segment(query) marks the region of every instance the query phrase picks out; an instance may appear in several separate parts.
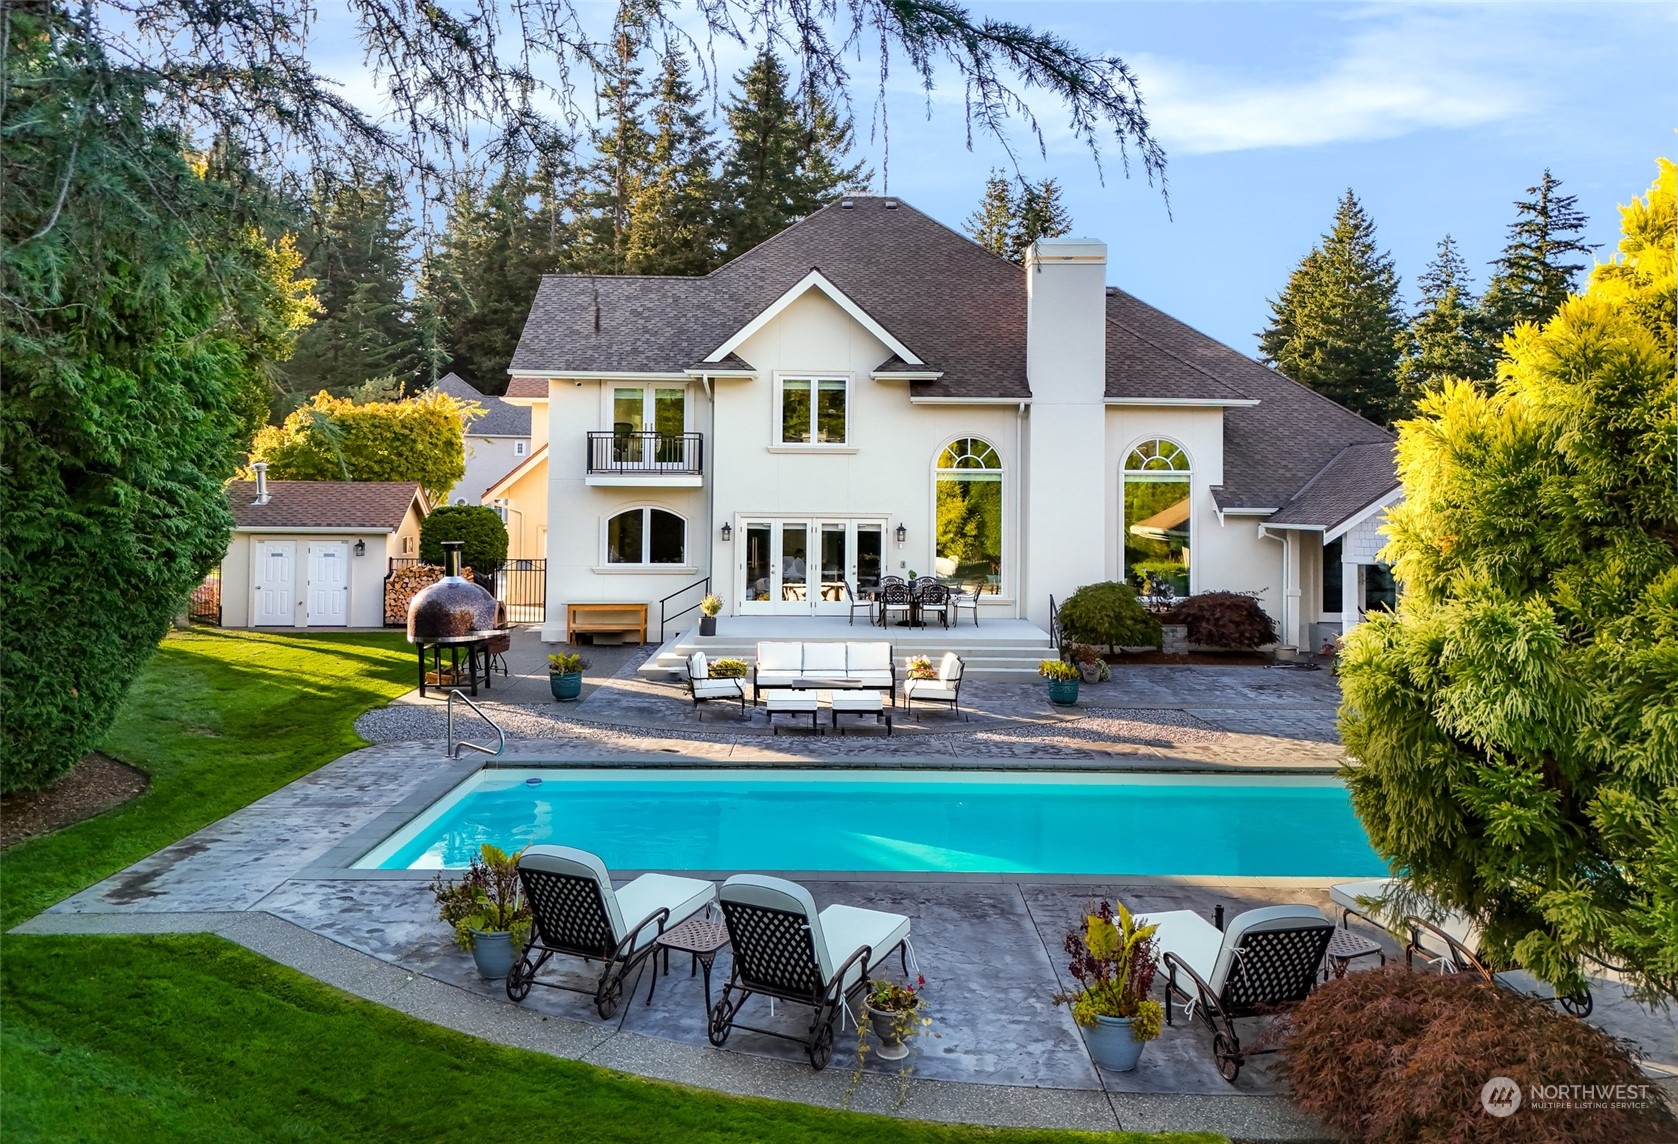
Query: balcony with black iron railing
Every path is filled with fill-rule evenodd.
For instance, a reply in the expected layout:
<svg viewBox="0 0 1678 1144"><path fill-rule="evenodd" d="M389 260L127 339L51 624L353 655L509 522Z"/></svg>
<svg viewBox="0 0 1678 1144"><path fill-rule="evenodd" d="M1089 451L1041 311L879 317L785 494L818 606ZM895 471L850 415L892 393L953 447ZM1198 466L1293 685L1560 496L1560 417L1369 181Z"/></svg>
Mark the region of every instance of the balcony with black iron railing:
<svg viewBox="0 0 1678 1144"><path fill-rule="evenodd" d="M675 434L652 431L587 432L587 485L620 485L698 486L702 483L704 443L702 433Z"/></svg>

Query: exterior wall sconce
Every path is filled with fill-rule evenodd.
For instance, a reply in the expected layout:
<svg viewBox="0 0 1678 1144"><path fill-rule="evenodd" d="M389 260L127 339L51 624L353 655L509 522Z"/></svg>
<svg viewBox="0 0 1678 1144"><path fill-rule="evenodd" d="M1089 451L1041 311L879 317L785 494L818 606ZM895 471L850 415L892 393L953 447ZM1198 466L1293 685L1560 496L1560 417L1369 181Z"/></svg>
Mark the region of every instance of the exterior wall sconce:
<svg viewBox="0 0 1678 1144"><path fill-rule="evenodd" d="M899 523L895 531L896 540L899 545L906 543L907 537L907 530L904 524Z"/></svg>
<svg viewBox="0 0 1678 1144"><path fill-rule="evenodd" d="M367 549L365 539L358 539L354 546L354 555L358 557L365 556Z"/></svg>
<svg viewBox="0 0 1678 1144"><path fill-rule="evenodd" d="M730 523L724 522L720 530L721 540L725 543L731 542L733 531Z"/></svg>

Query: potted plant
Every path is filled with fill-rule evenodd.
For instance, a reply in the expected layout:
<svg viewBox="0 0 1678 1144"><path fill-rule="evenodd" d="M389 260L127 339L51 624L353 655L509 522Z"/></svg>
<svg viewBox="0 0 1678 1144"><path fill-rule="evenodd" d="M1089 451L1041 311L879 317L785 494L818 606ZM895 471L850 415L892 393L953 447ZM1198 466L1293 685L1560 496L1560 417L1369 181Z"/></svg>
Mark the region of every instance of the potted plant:
<svg viewBox="0 0 1678 1144"><path fill-rule="evenodd" d="M439 919L453 927L456 943L472 952L479 974L490 981L507 977L530 930L531 917L521 898L517 867L520 851L511 855L486 842L460 878L450 882L439 873L430 885L437 904Z"/></svg>
<svg viewBox="0 0 1678 1144"><path fill-rule="evenodd" d="M549 654L550 689L555 700L562 701L576 700L580 694L584 670L591 665L577 651Z"/></svg>
<svg viewBox="0 0 1678 1144"><path fill-rule="evenodd" d="M1075 1021L1083 1028L1092 1059L1100 1067L1115 1071L1130 1071L1136 1067L1146 1042L1160 1035L1163 1012L1161 1002L1148 997L1157 969L1156 925L1139 925L1122 903L1115 904L1102 900L1087 913L1084 927L1068 929L1063 947L1070 956L1069 973L1079 983L1076 989L1053 996L1056 1004L1070 1004Z"/></svg>
<svg viewBox="0 0 1678 1144"><path fill-rule="evenodd" d="M701 601L699 607L701 614L699 626L699 636L716 636L716 618L722 609L724 601L721 596L713 593L705 596Z"/></svg>
<svg viewBox="0 0 1678 1144"><path fill-rule="evenodd" d="M1069 647L1066 658L1078 668L1083 683L1093 684L1110 680L1110 670L1105 660L1096 648L1087 644L1074 644Z"/></svg>
<svg viewBox="0 0 1678 1144"><path fill-rule="evenodd" d="M937 670L928 656L922 655L909 658L906 662L906 678L912 680L934 680L937 675Z"/></svg>
<svg viewBox="0 0 1678 1144"><path fill-rule="evenodd" d="M708 673L711 678L744 678L749 670L746 661L736 658L722 658L709 662L708 667Z"/></svg>
<svg viewBox="0 0 1678 1144"><path fill-rule="evenodd" d="M924 976L918 976L915 984L900 984L887 980L872 981L863 1002L872 1034L878 1045L873 1050L881 1060L903 1060L910 1052L910 1039L931 1025L931 1018L923 1015L924 999L917 989L925 986Z"/></svg>
<svg viewBox="0 0 1678 1144"><path fill-rule="evenodd" d="M1039 675L1048 680L1048 693L1051 703L1061 706L1071 706L1077 703L1081 675L1078 667L1063 660L1043 660L1039 668Z"/></svg>

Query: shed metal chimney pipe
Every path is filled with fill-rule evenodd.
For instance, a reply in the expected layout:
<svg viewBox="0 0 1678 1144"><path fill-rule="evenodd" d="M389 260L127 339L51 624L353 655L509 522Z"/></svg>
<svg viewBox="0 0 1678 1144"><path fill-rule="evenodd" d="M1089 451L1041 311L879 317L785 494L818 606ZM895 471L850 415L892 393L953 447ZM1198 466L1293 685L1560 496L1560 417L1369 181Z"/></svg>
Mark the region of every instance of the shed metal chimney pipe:
<svg viewBox="0 0 1678 1144"><path fill-rule="evenodd" d="M252 464L255 477L256 495L253 503L257 505L265 505L270 501L267 486L267 463L259 461Z"/></svg>

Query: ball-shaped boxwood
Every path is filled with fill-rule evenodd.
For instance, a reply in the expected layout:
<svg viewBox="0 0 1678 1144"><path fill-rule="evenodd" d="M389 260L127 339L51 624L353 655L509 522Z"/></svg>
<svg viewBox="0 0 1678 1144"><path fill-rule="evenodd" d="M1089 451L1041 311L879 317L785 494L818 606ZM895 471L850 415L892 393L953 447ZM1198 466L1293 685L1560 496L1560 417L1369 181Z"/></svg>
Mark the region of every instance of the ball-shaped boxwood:
<svg viewBox="0 0 1678 1144"><path fill-rule="evenodd" d="M424 563L441 564L443 560L442 541L463 541L462 559L465 566L480 570L496 567L506 559L509 541L506 528L498 513L490 507L469 505L449 505L437 507L421 524L420 557Z"/></svg>

